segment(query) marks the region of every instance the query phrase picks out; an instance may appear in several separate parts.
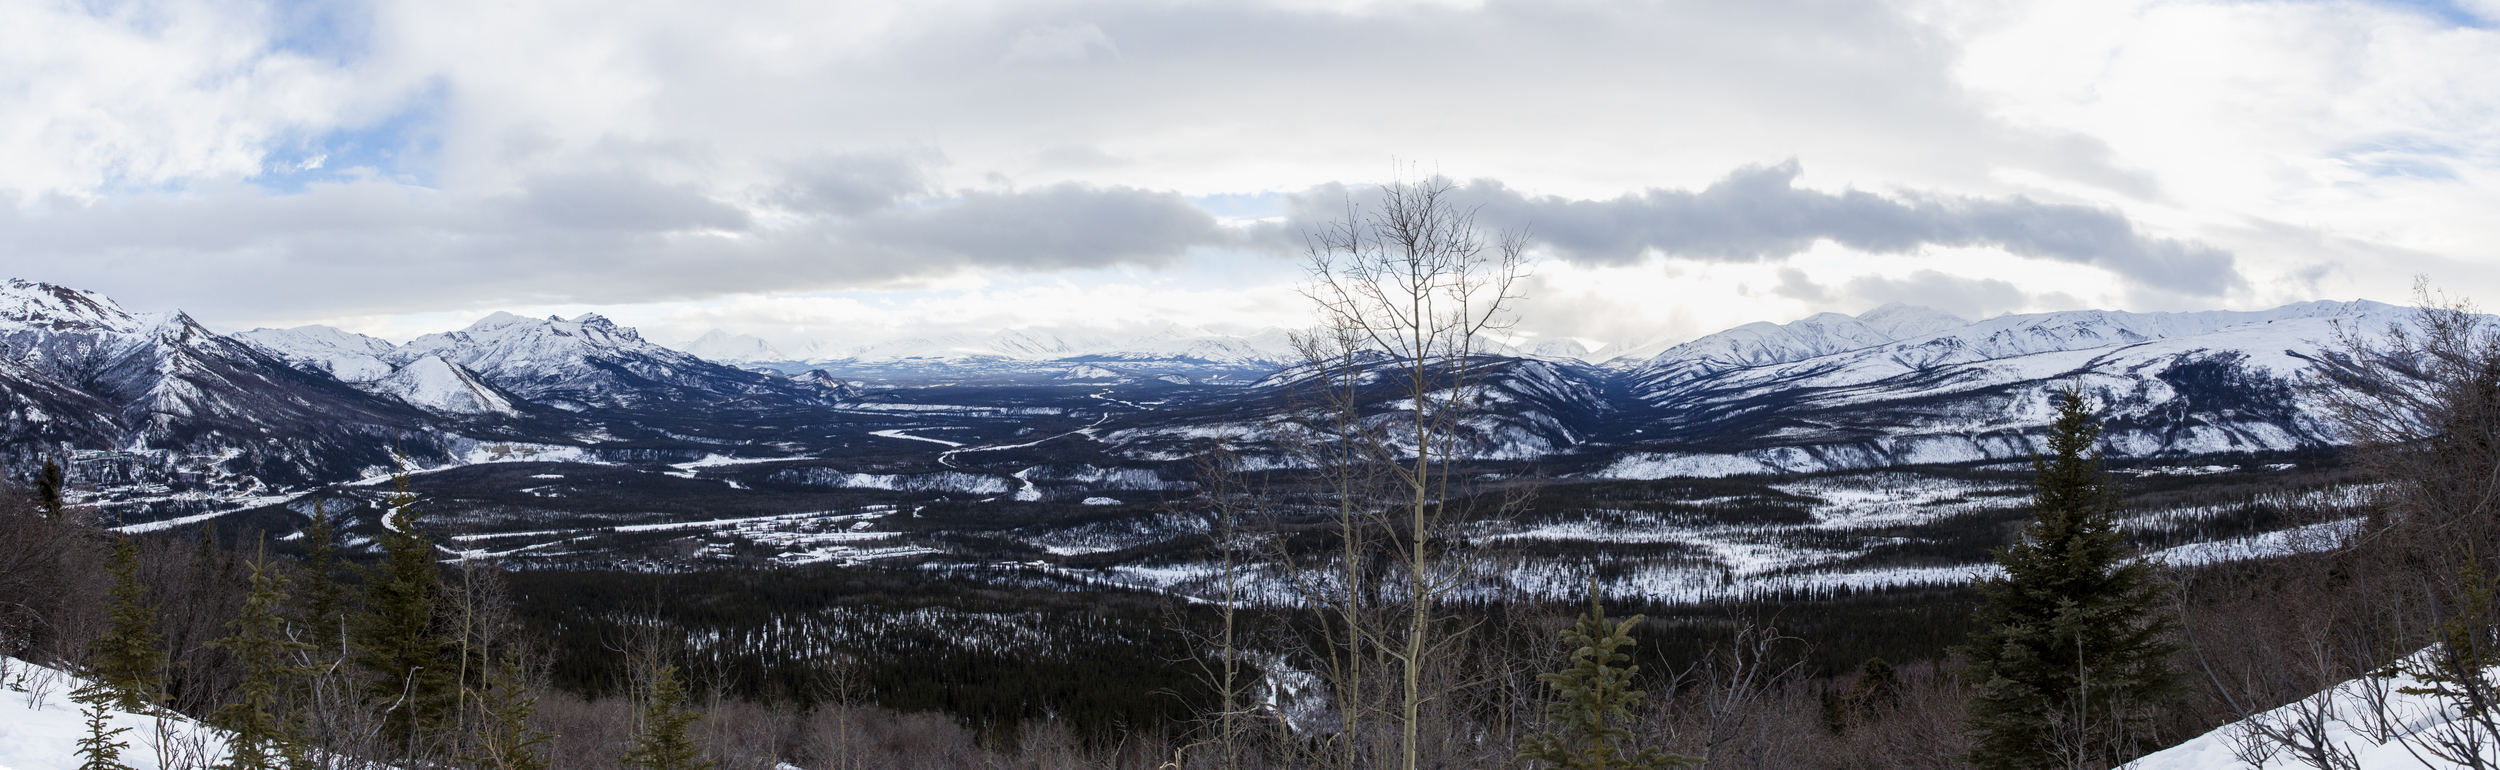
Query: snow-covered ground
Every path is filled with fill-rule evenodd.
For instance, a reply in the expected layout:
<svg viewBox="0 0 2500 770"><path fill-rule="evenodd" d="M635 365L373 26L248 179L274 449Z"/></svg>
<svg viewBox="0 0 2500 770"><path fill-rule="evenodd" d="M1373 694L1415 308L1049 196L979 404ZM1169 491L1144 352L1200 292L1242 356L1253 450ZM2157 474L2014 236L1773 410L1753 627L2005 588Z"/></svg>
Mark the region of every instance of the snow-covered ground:
<svg viewBox="0 0 2500 770"><path fill-rule="evenodd" d="M2252 770L2317 767L2321 759L2337 770L2443 770L2473 766L2459 761L2454 747L2468 747L2486 767L2500 760L2500 737L2462 717L2460 711L2434 696L2402 692L2423 684L2409 675L2389 678L2368 677L2349 681L2327 691L2221 728L2123 766L2122 770ZM2299 739L2299 747L2273 737L2307 732L2314 737ZM2486 679L2500 675L2500 668L2485 672Z"/></svg>
<svg viewBox="0 0 2500 770"><path fill-rule="evenodd" d="M84 760L78 755L78 741L88 733L80 707L68 695L85 681L59 670L0 656L0 770L77 770ZM129 728L116 739L127 743L119 759L135 770L191 770L205 768L224 757L223 734L178 715L153 716L114 712L108 717L113 727Z"/></svg>

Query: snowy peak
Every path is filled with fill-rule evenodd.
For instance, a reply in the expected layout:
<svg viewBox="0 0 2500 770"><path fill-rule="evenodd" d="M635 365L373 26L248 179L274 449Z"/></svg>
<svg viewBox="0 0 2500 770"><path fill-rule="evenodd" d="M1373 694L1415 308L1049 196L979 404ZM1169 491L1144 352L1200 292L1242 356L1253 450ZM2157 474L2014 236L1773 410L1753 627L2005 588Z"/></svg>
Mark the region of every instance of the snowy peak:
<svg viewBox="0 0 2500 770"><path fill-rule="evenodd" d="M391 373L393 366L386 360L397 347L388 341L323 325L310 325L285 329L259 328L233 335L300 369L329 375L344 382L355 383L376 381Z"/></svg>
<svg viewBox="0 0 2500 770"><path fill-rule="evenodd" d="M677 349L710 361L730 363L776 362L792 359L761 338L746 334L732 335L718 329L713 329Z"/></svg>
<svg viewBox="0 0 2500 770"><path fill-rule="evenodd" d="M2137 312L2088 310L2005 316L1919 337L1902 339L1869 353L1909 367L1927 367L2000 359L2041 353L2092 349L2211 334L2237 327L2303 319L2341 319L2377 330L2391 321L2409 318L2411 310L2365 300L2349 302L2313 301L2256 311Z"/></svg>
<svg viewBox="0 0 2500 770"><path fill-rule="evenodd" d="M545 319L526 318L498 311L460 331L425 335L393 351L390 356L397 362L409 362L428 355L438 355L492 377L494 372L516 366L575 360L589 355L626 354L674 360L692 360L691 356L643 341L637 332L592 313L570 320L552 316Z"/></svg>
<svg viewBox="0 0 2500 770"><path fill-rule="evenodd" d="M533 320L526 317L519 316L503 311L495 311L464 328L462 331L473 333L482 332L517 323L525 323Z"/></svg>
<svg viewBox="0 0 2500 770"><path fill-rule="evenodd" d="M1568 361L1586 361L1594 352L1579 340L1568 338L1550 339L1527 339L1515 344L1492 342L1486 345L1486 352L1515 357Z"/></svg>
<svg viewBox="0 0 2500 770"><path fill-rule="evenodd" d="M645 341L637 331L593 313L570 318L528 318L498 311L461 330L426 335L391 351L384 360L404 367L431 355L467 370L496 387L523 398L564 407L617 406L668 401L709 401L771 392L811 401L823 397L778 377L743 371Z"/></svg>
<svg viewBox="0 0 2500 770"><path fill-rule="evenodd" d="M1282 329L1268 328L1246 335L1223 335L1196 328L1175 325L1153 334L1113 346L1109 349L1072 357L1099 360L1149 361L1162 360L1217 365L1256 367L1282 367L1298 361L1300 357L1292 342L1290 333Z"/></svg>
<svg viewBox="0 0 2500 770"><path fill-rule="evenodd" d="M1969 325L1969 320L1932 308L1895 302L1886 304L1855 317L1856 321L1870 329L1896 340L1918 337Z"/></svg>
<svg viewBox="0 0 2500 770"><path fill-rule="evenodd" d="M440 415L489 415L516 416L520 414L511 399L467 369L438 356L428 354L369 384L369 390L390 395L428 412Z"/></svg>
<svg viewBox="0 0 2500 770"><path fill-rule="evenodd" d="M1883 306L1856 317L1825 312L1785 324L1750 323L1670 347L1636 367L1635 375L1650 381L1677 382L1728 370L1800 361L1889 343L1903 338L1903 332L1925 335L1968 325L1968 321L1934 309L1895 303Z"/></svg>
<svg viewBox="0 0 2500 770"><path fill-rule="evenodd" d="M0 327L12 327L45 331L90 331L128 334L141 331L149 325L101 294L22 279L10 279L0 285Z"/></svg>

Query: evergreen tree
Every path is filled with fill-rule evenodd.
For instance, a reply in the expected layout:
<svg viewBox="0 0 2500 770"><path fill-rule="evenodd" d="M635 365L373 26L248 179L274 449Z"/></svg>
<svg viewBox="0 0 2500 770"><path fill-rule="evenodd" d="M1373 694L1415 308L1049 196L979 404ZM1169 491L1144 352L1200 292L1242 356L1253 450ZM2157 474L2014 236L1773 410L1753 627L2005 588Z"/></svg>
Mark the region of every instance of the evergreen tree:
<svg viewBox="0 0 2500 770"><path fill-rule="evenodd" d="M56 462L47 457L37 480L37 494L38 502L45 516L57 521L65 514L67 509L65 497L66 483L64 472Z"/></svg>
<svg viewBox="0 0 2500 770"><path fill-rule="evenodd" d="M434 544L417 528L413 499L401 475L381 541L386 557L380 568L366 575L364 611L353 629L358 665L370 674L366 698L385 707L384 735L414 753L418 738L439 726L452 701L454 653L439 621L438 603L442 579L433 560Z"/></svg>
<svg viewBox="0 0 2500 770"><path fill-rule="evenodd" d="M303 590L304 606L302 620L319 655L342 654L348 643L346 627L347 598L337 578L338 562L336 529L322 502L315 499L313 520L302 532L308 551L305 566L307 574Z"/></svg>
<svg viewBox="0 0 2500 770"><path fill-rule="evenodd" d="M2095 448L2100 430L2078 385L2061 393L2047 455L2035 459L2035 518L2017 543L1996 553L2003 574L1978 582L1983 599L1969 645L1961 650L1979 690L1971 702L1968 726L1975 739L1970 761L1988 770L2022 770L2122 760L2142 736L2144 710L2177 686L2167 661L2175 648L2164 638L2173 621L2155 611L2163 593L2146 561L2122 559L2122 541L2114 523L2118 500Z"/></svg>
<svg viewBox="0 0 2500 770"><path fill-rule="evenodd" d="M120 537L107 564L114 581L107 598L108 629L91 646L95 681L113 694L115 709L137 713L162 702L165 684L162 634L157 633L154 609L146 604L146 588L138 581L139 557L136 543L127 535Z"/></svg>
<svg viewBox="0 0 2500 770"><path fill-rule="evenodd" d="M1590 611L1580 616L1575 627L1562 632L1566 645L1574 647L1571 667L1560 672L1540 674L1537 678L1553 688L1557 697L1547 708L1547 719L1554 724L1545 734L1528 738L1517 756L1524 761L1542 762L1568 770L1650 770L1699 764L1702 759L1666 753L1653 747L1633 749L1631 731L1623 726L1633 721L1631 710L1645 698L1645 693L1628 687L1638 665L1620 665L1631 658L1617 649L1633 644L1629 631L1646 618L1638 615L1610 626L1600 601L1595 581L1590 585Z"/></svg>
<svg viewBox="0 0 2500 770"><path fill-rule="evenodd" d="M703 747L690 728L699 715L682 708L684 694L674 666L661 666L656 674L643 720L643 729L621 761L622 765L650 770L710 770L712 763L702 759Z"/></svg>
<svg viewBox="0 0 2500 770"><path fill-rule="evenodd" d="M479 694L479 703L484 719L474 753L462 761L493 770L546 770L550 763L539 753L552 736L529 727L528 722L535 712L535 698L529 692L517 656L507 649L496 669L489 674L485 687Z"/></svg>
<svg viewBox="0 0 2500 770"><path fill-rule="evenodd" d="M87 734L78 740L79 770L134 770L120 760L120 752L130 745L116 738L131 728L111 726L109 718L121 696L112 686L99 680L87 683L72 692L72 699L80 704Z"/></svg>
<svg viewBox="0 0 2500 770"><path fill-rule="evenodd" d="M309 645L290 638L282 611L289 601L286 589L289 581L278 573L263 553L251 563L250 590L240 615L230 623L233 633L210 644L228 652L243 671L238 700L216 710L216 721L231 733L226 761L218 766L226 770L274 770L292 742L280 696L305 671L289 662Z"/></svg>

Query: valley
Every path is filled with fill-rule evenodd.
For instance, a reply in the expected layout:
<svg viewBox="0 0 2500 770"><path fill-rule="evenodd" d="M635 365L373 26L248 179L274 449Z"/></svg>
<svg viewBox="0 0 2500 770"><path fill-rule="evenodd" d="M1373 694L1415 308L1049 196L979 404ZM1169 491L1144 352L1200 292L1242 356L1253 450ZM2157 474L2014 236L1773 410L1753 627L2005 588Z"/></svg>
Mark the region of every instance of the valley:
<svg viewBox="0 0 2500 770"><path fill-rule="evenodd" d="M369 537L401 473L445 556L490 557L532 569L692 570L802 566L1018 569L1094 585L1191 595L1209 578L1205 453L1220 443L1258 483L1293 487L1311 373L1285 361L1281 335L1192 339L1175 330L1133 344L1022 336L891 345L814 360L757 360L780 353L759 341L706 337L734 366L659 346L600 317L528 319L502 314L403 345L321 327L215 336L176 312L150 322L92 294L17 280L1 337L25 376L1 382L21 413L5 443L14 458L67 457L72 498L132 532L202 524L287 537L319 507ZM2319 303L2255 312L2138 314L2085 311L1969 321L1910 305L1737 328L1647 354L1593 362L1570 356L1484 355L1463 370L1479 409L1466 425L1464 479L1531 500L1467 525L1465 536L1502 564L1474 591L1555 599L1598 576L1611 593L1669 602L1964 583L2024 513L2028 464L2054 388L2078 386L2104 404L2109 458L2141 493L2128 527L2142 547L2226 554L2230 542L2339 518L2335 442L2301 403L2298 374L2344 331L2384 327L2406 311L2372 303ZM102 425L30 417L77 411L63 392L120 405ZM1358 396L1374 416L1399 408L1384 394ZM101 379L142 363L154 378ZM1289 603L1279 585L1249 593Z"/></svg>
<svg viewBox="0 0 2500 770"><path fill-rule="evenodd" d="M770 347L719 340L746 360L712 361L650 342L606 319L492 317L403 345L319 327L216 335L178 313L144 318L85 292L21 281L0 286L0 394L13 411L0 450L20 471L64 459L68 499L122 532L269 542L293 554L316 513L328 515L349 560L379 559L394 501L403 499L446 570L489 567L506 573L521 624L558 651L548 675L571 692L607 693L630 666L618 641L669 628L708 684L749 699L816 698L839 684L891 709L947 711L977 730L1008 730L1041 714L1088 735L1204 713L1207 695L1186 660L1222 610L1278 634L1313 601L1302 563L1335 546L1316 448L1327 443L1322 386L1334 385L1363 425L1392 425L1407 409L1375 357L1331 375L1285 360L1273 338L1165 339L1131 352L1023 337L806 360L755 360ZM1488 617L1559 612L1592 589L1682 631L1641 658L1677 666L1772 618L1810 638L1802 653L1814 672L1844 671L1866 657L1933 662L1966 634L1975 580L2030 516L2031 465L2059 389L2080 388L2101 407L2126 547L2182 569L2295 554L2358 520L2364 492L2298 381L2346 330L2383 328L2409 311L2371 303L2305 303L2263 312L2139 314L2082 311L1968 321L1914 306L1741 327L1639 355L1603 360L1509 348L1457 362L1444 389L1470 400L1451 473L1451 601ZM1269 677L1311 676L1279 656ZM1252 646L1280 655L1296 643L1270 637Z"/></svg>

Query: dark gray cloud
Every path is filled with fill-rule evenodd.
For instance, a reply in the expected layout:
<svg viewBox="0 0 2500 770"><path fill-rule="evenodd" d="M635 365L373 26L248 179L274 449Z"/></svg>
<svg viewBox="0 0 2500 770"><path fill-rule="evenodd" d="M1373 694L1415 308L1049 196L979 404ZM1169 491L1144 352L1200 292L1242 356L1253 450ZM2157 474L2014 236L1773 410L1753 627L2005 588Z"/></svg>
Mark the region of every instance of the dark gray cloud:
<svg viewBox="0 0 2500 770"><path fill-rule="evenodd" d="M886 212L861 224L856 234L869 240L957 258L984 265L1047 269L1101 267L1122 264L1163 265L1192 246L1225 244L1234 238L1207 213L1177 194L1122 187L1100 188L1074 184L1061 184L1034 190L1010 193L968 192L942 206Z"/></svg>
<svg viewBox="0 0 2500 770"><path fill-rule="evenodd" d="M2120 212L2086 206L2041 202L2018 196L1996 198L1939 194L1882 195L1853 189L1834 194L1795 186L1801 165L1793 160L1774 165L1743 167L1700 191L1655 189L1601 201L1525 195L1495 180L1476 180L1457 190L1460 199L1479 207L1480 222L1495 226L1530 229L1536 240L1576 263L1627 264L1659 252L1675 258L1738 262L1776 261L1804 251L1821 240L1876 254L1912 253L1923 247L1995 247L2017 255L2097 266L2133 282L2196 296L2216 296L2244 286L2231 254L2204 244L2144 235Z"/></svg>
<svg viewBox="0 0 2500 770"><path fill-rule="evenodd" d="M928 168L943 159L935 153L888 153L884 154L852 154L814 158L790 164L785 171L785 181L776 187L769 197L776 204L799 211L855 216L885 208L905 198L929 195L937 190Z"/></svg>
<svg viewBox="0 0 2500 770"><path fill-rule="evenodd" d="M1298 252L1295 235L1364 192L1333 183L1289 198L1287 222L1235 229L1175 192L1069 183L1022 189L935 191L930 168L942 158L904 154L817 157L788 163L743 196L731 197L630 169L532 176L498 195L466 195L372 181L311 185L292 195L236 186L105 203L56 200L34 210L0 209L0 267L15 274L97 288L151 307L185 307L227 317L273 318L411 312L519 304L603 304L702 299L740 293L866 288L972 270L1047 271L1170 265L1200 247ZM1990 246L2016 254L2100 266L2137 284L2187 296L2211 296L2240 284L2230 255L2199 245L2145 236L2114 211L2022 199L1798 189L1794 163L1740 169L1699 191L1653 189L1604 201L1527 196L1488 179L1458 190L1489 226L1530 226L1540 242L1572 261L1619 265L1654 253L1709 261L1778 261L1826 239L1869 252L1902 253L1928 246ZM1957 283L1935 273L1836 288L1789 267L1772 293L1810 303L1873 296L1965 310L2016 308L2007 282Z"/></svg>
<svg viewBox="0 0 2500 770"><path fill-rule="evenodd" d="M664 184L643 176L613 172L596 172L537 176L525 180L510 209L524 214L537 225L559 228L624 233L655 233L690 230L745 230L752 224L746 211L710 198L691 184Z"/></svg>
<svg viewBox="0 0 2500 770"><path fill-rule="evenodd" d="M213 318L280 319L554 303L602 304L701 299L739 293L861 288L973 270L1043 271L1170 263L1193 248L1237 244L1240 236L1176 193L1067 183L1020 191L930 192L924 171L906 161L867 156L795 163L754 202L740 203L706 194L694 186L627 172L536 176L502 195L467 196L376 181L314 185L285 196L242 186L100 204L54 199L33 211L0 206L0 270L13 275L99 289L140 307L183 307Z"/></svg>

